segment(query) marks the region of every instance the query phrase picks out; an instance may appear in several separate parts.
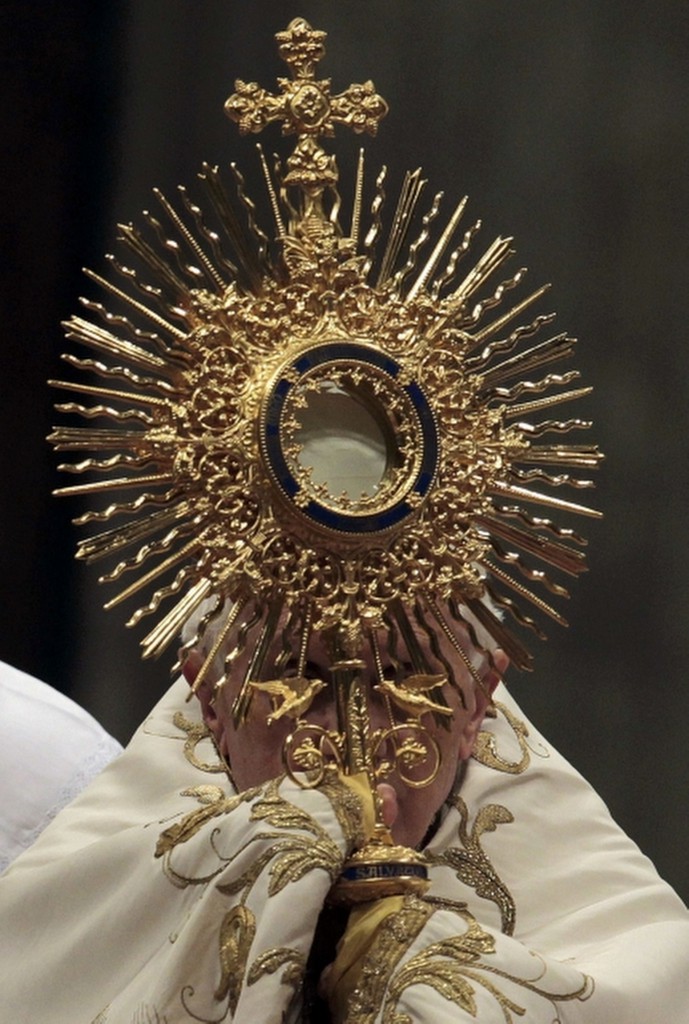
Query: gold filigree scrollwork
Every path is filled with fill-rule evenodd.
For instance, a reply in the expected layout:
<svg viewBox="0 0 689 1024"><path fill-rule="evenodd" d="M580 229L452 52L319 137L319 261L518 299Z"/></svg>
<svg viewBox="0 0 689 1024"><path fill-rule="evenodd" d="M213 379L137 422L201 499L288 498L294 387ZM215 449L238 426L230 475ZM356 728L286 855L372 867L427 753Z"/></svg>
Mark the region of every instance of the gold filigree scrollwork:
<svg viewBox="0 0 689 1024"><path fill-rule="evenodd" d="M428 731L417 722L413 724L398 725L389 729L377 731L372 738L372 757L376 779L384 779L395 773L410 788L423 788L431 784L436 777L440 767L440 751L437 743Z"/></svg>
<svg viewBox="0 0 689 1024"><path fill-rule="evenodd" d="M454 871L461 882L471 887L479 897L493 902L500 911L502 931L508 935L513 935L516 919L516 905L513 897L506 885L499 876L481 845L481 837L487 832L494 832L499 825L511 823L514 819L510 811L501 805L489 804L481 808L477 813L473 825L469 831L469 814L465 801L456 793L448 802L458 810L460 817L458 836L462 847L451 846L439 853L426 850L423 855L429 864L444 866Z"/></svg>
<svg viewBox="0 0 689 1024"><path fill-rule="evenodd" d="M190 721L182 712L176 712L173 718L173 724L186 735L184 743L184 757L194 767L204 772L211 773L226 773L226 767L219 758L213 762L201 761L196 752L197 746L203 741L210 741L211 735L208 729L203 723Z"/></svg>
<svg viewBox="0 0 689 1024"><path fill-rule="evenodd" d="M225 1020L236 1005L242 985L255 983L262 976L283 969L282 980L297 989L303 973L304 957L296 950L277 948L265 950L251 962L251 951L255 927L255 917L247 902L258 880L267 872L267 890L270 897L315 870L325 870L334 882L342 865L342 855L336 842L308 813L284 798L278 790L282 779L229 798L216 786L203 786L185 790L183 794L194 797L201 805L159 835L155 856L161 859L166 877L177 887L207 886L222 875L224 880L215 884L219 893L236 901L223 917L217 934L220 980L213 994L222 1014L213 1021ZM235 872L234 863L248 845L242 842L234 854L224 855L218 845L216 819L230 814L244 803L251 803L250 820L264 825L248 842L262 843L262 851L243 872ZM348 847L364 842L361 832L362 809L358 797L331 772L320 787L331 802ZM212 821L214 826L206 831L205 842L211 865L201 874L189 875L178 861L179 848L200 835ZM194 1019L203 1020L191 1006L195 990L188 985L181 992L182 1004Z"/></svg>
<svg viewBox="0 0 689 1024"><path fill-rule="evenodd" d="M518 744L521 755L518 760L509 760L498 752L496 737L489 730L481 730L478 734L472 754L474 759L487 767L509 774L522 774L529 766L533 749L528 742L529 730L525 723L511 712L509 708L499 702L495 702L495 708L506 720ZM541 750L536 752L538 756L548 758L548 749L541 744Z"/></svg>
<svg viewBox="0 0 689 1024"><path fill-rule="evenodd" d="M296 783L304 788L314 788L320 786L331 767L344 768L342 755L343 745L342 737L336 733L306 721L297 722L295 730L286 737L283 746L283 763L288 776Z"/></svg>
<svg viewBox="0 0 689 1024"><path fill-rule="evenodd" d="M434 909L417 897L407 897L401 910L384 920L365 959L358 984L349 1002L345 1024L370 1024L379 1017L383 1024L394 1024L402 1019L397 1011L399 1001L405 990L414 985L428 986L443 998L454 1003L472 1018L477 1016L476 990L483 990L497 1003L506 1024L515 1024L515 1018L522 1018L527 1009L516 1001L519 991L542 998L552 1005L557 1020L557 1004L561 1002L584 1001L593 993L593 980L586 975L579 975L580 983L565 991L551 991L545 984L549 968L541 958L531 954L541 967L533 978L524 977L499 967L493 959L496 955L496 939L486 932L463 906L452 907L457 917L456 933L444 940L431 944L399 965L402 958L419 934ZM506 993L516 987L515 997Z"/></svg>

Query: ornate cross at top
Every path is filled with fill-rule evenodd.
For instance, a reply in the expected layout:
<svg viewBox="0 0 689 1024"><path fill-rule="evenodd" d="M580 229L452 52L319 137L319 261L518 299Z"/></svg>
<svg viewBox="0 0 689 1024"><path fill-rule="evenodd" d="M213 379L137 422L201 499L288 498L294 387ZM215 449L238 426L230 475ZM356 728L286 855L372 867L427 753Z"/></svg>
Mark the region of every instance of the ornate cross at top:
<svg viewBox="0 0 689 1024"><path fill-rule="evenodd" d="M343 93L331 97L331 79L315 80L316 65L325 55L325 32L315 30L303 19L299 18L292 21L286 30L276 34L280 55L292 71L293 79L278 78L282 95L271 94L256 83L235 82L236 91L224 104L227 115L238 123L241 134L261 132L270 122L281 120L283 134L297 134L301 136L333 136L335 123L347 124L357 133L367 132L373 135L377 132L378 123L387 112L387 104L376 92L372 81L352 85Z"/></svg>
<svg viewBox="0 0 689 1024"><path fill-rule="evenodd" d="M224 103L227 116L238 123L241 134L261 132L270 122L281 121L283 135L296 134L298 139L294 152L287 160L287 172L283 180L285 185L296 186L302 190L303 202L297 221L302 230L309 225L334 229L323 208L322 201L324 190L336 186L338 174L334 157L324 151L317 140L319 136L333 136L335 123L347 125L357 133L376 134L379 122L388 110L386 102L376 92L372 81L350 85L348 89L337 95L331 95L331 79L316 79L316 66L325 54L325 32L315 30L303 19L297 18L282 32L276 34L280 55L292 72L293 78L278 78L281 94L272 94L254 82L235 81L236 92Z"/></svg>

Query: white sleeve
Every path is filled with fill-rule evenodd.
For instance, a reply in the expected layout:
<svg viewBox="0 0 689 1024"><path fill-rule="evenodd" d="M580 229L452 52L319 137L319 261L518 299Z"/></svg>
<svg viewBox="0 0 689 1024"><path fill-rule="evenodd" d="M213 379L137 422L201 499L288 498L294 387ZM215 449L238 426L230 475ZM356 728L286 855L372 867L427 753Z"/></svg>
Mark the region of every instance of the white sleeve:
<svg viewBox="0 0 689 1024"><path fill-rule="evenodd" d="M2 732L0 747L0 872L35 841L56 814L84 789L101 770L123 749L87 712L63 695L45 684L7 665L0 663L0 720Z"/></svg>
<svg viewBox="0 0 689 1024"><path fill-rule="evenodd" d="M380 1023L395 1019L410 1024L458 1024L479 1021L483 1024L505 1024L527 1019L530 1024L568 1024L580 1017L567 1015L569 1006L584 1006L595 988L592 979L572 965L557 962L530 951L523 944L491 928L480 925L461 903L452 909L436 908L421 898L407 897L400 908L385 918L361 962L356 985L348 998L342 1024Z"/></svg>

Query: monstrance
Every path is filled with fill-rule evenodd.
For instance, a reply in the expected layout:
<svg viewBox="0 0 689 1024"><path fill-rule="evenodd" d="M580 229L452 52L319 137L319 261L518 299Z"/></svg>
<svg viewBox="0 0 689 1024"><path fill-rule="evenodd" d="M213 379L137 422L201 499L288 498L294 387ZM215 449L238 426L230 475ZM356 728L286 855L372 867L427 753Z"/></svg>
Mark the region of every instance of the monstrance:
<svg viewBox="0 0 689 1024"><path fill-rule="evenodd" d="M424 208L422 172L407 173L387 219L385 168L376 177L367 209L363 149L348 200L343 202L336 159L321 145L341 125L374 135L388 107L369 80L335 95L317 72L326 36L298 18L275 37L290 74L274 93L240 80L224 108L242 133L261 132L274 121L297 142L285 160L260 158L273 224L264 233L240 171L232 164L229 185L216 167L202 168L203 204L181 187L176 205L156 189L161 216L145 211L142 226L120 225L120 241L137 265L109 257L113 280L86 272L109 296L110 306L84 299L88 317L72 317L66 332L91 354L65 354L67 364L98 382L52 382L96 403L67 402L57 408L88 420L85 426L59 426L50 437L57 449L92 453L60 469L93 478L59 490L62 495L114 495L112 503L78 517L97 531L79 544L79 559L121 559L100 579L122 586L106 607L144 593L130 626L172 603L142 641L144 658L161 654L192 615L198 624L188 648L206 637L208 653L195 684L197 688L220 657L225 684L240 653L251 652L232 712L241 724L258 689L272 694L272 718L287 717L294 723L283 750L286 770L304 786L317 785L334 764L347 774L363 774L372 790L386 777L421 787L438 772L438 747L425 723L446 721L450 688L464 701L457 665L482 684L469 652L500 645L519 668L530 668L531 657L517 633L523 628L540 637L543 616L565 623L547 595L567 596L558 574L575 576L585 569L582 536L544 516L542 509L593 516L599 513L559 494L592 485L578 474L599 464L598 448L560 439L588 422L539 417L588 393L575 372L552 369L573 352L573 338L549 331L554 315L531 312L547 288L508 302L526 272L501 275L513 252L511 238L498 238L472 260L479 224L460 229L466 198L442 222L440 194ZM414 852L396 846L380 821L370 843L350 861L334 896L350 902L424 886L425 870ZM312 700L326 686L338 711L336 730L308 721ZM314 679L307 668L315 637L328 646L329 679ZM372 698L385 700L389 725L373 729L370 711Z"/></svg>

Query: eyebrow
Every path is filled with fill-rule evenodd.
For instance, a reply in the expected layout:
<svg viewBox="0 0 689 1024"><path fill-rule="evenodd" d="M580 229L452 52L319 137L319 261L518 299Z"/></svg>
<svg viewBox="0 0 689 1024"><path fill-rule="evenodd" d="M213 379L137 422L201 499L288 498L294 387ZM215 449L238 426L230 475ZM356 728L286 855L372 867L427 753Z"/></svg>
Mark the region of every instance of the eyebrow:
<svg viewBox="0 0 689 1024"><path fill-rule="evenodd" d="M307 659L304 664L304 674L307 678L318 677L330 674L330 666L326 666L312 660ZM299 661L297 657L293 655L288 660L282 670L283 674L291 673L295 673L299 667Z"/></svg>

